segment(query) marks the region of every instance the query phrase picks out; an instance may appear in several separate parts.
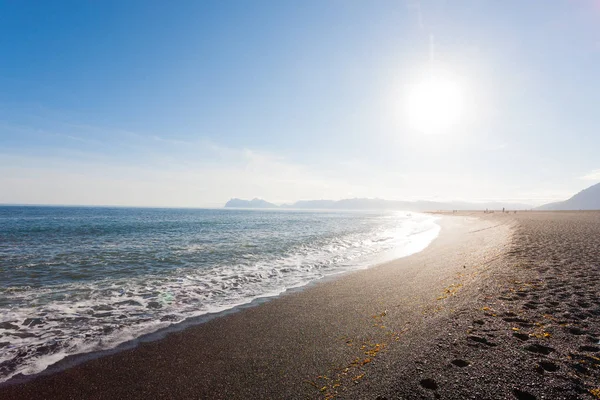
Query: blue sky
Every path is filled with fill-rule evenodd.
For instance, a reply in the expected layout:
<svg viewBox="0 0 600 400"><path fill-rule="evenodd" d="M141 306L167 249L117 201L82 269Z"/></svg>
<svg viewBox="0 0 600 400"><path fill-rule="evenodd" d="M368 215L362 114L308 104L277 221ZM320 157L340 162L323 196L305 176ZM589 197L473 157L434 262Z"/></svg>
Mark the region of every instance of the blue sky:
<svg viewBox="0 0 600 400"><path fill-rule="evenodd" d="M600 2L596 1L380 1L144 1L0 2L0 203L95 204L155 206L219 206L232 197L261 197L276 202L324 198L373 197L414 200L506 200L536 204L563 199L600 180L600 112ZM465 99L461 120L441 134L424 134L406 123L407 90L432 64L448 72L460 86Z"/></svg>

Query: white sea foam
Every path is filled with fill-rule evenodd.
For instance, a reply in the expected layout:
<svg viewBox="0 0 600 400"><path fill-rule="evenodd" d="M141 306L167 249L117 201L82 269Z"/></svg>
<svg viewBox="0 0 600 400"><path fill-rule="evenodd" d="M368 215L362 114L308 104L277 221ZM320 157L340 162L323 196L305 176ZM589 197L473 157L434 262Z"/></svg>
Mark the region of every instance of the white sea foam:
<svg viewBox="0 0 600 400"><path fill-rule="evenodd" d="M110 278L37 287L9 288L4 293L0 330L3 345L0 357L0 382L19 374L28 375L42 371L52 364L69 355L113 348L122 343L190 318L222 311L251 302L257 298L276 296L289 289L299 287L326 276L363 268L392 259L409 255L422 250L437 236L440 228L428 214L392 214L388 220L376 227L327 238L308 239L284 251L242 253L233 264L224 259L207 268L179 267L166 274L150 273L133 277ZM205 244L192 244L179 248L180 256L212 248ZM242 243L238 246L253 249L254 245Z"/></svg>

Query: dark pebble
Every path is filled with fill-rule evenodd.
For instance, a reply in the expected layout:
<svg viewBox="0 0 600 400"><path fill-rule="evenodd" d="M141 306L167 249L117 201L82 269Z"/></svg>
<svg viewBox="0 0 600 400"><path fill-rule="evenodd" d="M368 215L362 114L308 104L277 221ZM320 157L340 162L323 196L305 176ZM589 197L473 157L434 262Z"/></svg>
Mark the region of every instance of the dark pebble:
<svg viewBox="0 0 600 400"><path fill-rule="evenodd" d="M142 306L142 304L134 300L127 300L123 301L115 303L115 305L121 306L125 305L130 306Z"/></svg>
<svg viewBox="0 0 600 400"><path fill-rule="evenodd" d="M36 335L26 332L13 332L15 333L11 333L11 335L16 336L21 338L25 338L36 337Z"/></svg>
<svg viewBox="0 0 600 400"><path fill-rule="evenodd" d="M23 325L28 326L30 327L43 324L43 320L40 318L26 318L22 324Z"/></svg>
<svg viewBox="0 0 600 400"><path fill-rule="evenodd" d="M160 308L162 307L160 303L155 301L153 301L148 303L147 308L156 309Z"/></svg>
<svg viewBox="0 0 600 400"><path fill-rule="evenodd" d="M0 323L0 328L3 329L9 329L18 330L19 328L18 326L13 324L10 322L2 322L4 323Z"/></svg>
<svg viewBox="0 0 600 400"><path fill-rule="evenodd" d="M107 317L112 315L112 312L106 312L102 313L94 313L92 316L96 318L102 318Z"/></svg>
<svg viewBox="0 0 600 400"><path fill-rule="evenodd" d="M96 311L112 311L113 309L114 308L109 305L100 305L96 306L93 306L92 309Z"/></svg>

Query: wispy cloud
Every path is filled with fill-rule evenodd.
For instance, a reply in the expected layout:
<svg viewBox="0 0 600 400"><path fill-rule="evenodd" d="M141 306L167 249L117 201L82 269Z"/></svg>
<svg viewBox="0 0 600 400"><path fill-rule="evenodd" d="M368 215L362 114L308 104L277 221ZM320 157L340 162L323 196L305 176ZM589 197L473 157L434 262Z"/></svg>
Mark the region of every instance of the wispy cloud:
<svg viewBox="0 0 600 400"><path fill-rule="evenodd" d="M191 154L203 148L203 157L192 157L188 154L177 159L174 154L169 153L160 158L129 163L115 163L112 159L51 156L46 157L0 153L0 186L7 189L0 194L0 203L85 204L100 204L154 206L220 206L231 197L253 198L260 197L276 202L287 202L308 198L337 198L368 195L370 188L345 179L330 176L318 170L289 160L282 156L245 148L230 148L206 141L199 141Z"/></svg>
<svg viewBox="0 0 600 400"><path fill-rule="evenodd" d="M502 143L493 143L488 145L484 147L484 150L489 151L499 151L507 149L509 147L507 143L500 142Z"/></svg>
<svg viewBox="0 0 600 400"><path fill-rule="evenodd" d="M591 180L593 181L600 180L600 169L596 169L583 176L582 176L578 179L587 180Z"/></svg>
<svg viewBox="0 0 600 400"><path fill-rule="evenodd" d="M421 5L420 0L409 0L406 6L410 9L415 9L417 14L418 21L418 25L421 30L425 29L424 28L422 13Z"/></svg>
<svg viewBox="0 0 600 400"><path fill-rule="evenodd" d="M194 134L139 132L88 125L62 125L41 132L34 127L16 127L34 141L38 136L51 145L38 149L16 151L6 148L0 152L0 203L99 204L154 206L219 206L232 197L252 198L259 197L278 203L310 199L337 199L355 197L378 197L393 200L499 200L518 199L523 202L540 204L558 196L554 193L530 193L526 190L473 171L453 170L449 160L432 156L377 162L366 155L344 154L326 157L307 157L285 149L267 150L259 148L226 145L200 133ZM487 151L501 151L515 144L498 140L480 148ZM600 170L594 170L581 179L600 180ZM0 120L0 128L5 127Z"/></svg>

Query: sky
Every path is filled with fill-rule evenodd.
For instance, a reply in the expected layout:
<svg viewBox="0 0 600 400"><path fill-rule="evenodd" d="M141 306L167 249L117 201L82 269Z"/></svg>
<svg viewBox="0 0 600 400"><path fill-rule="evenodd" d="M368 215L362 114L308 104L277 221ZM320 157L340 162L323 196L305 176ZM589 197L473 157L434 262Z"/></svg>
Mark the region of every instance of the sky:
<svg viewBox="0 0 600 400"><path fill-rule="evenodd" d="M219 207L231 198L263 198L276 204L310 199L336 199L362 197L408 200L514 201L536 205L565 199L600 180L600 73L600 0L536 1L356 1L350 0L226 1L0 1L0 203L191 207ZM437 71L460 90L461 116L433 133L411 124L412 89L431 71ZM446 106L426 110L425 117L438 122Z"/></svg>

